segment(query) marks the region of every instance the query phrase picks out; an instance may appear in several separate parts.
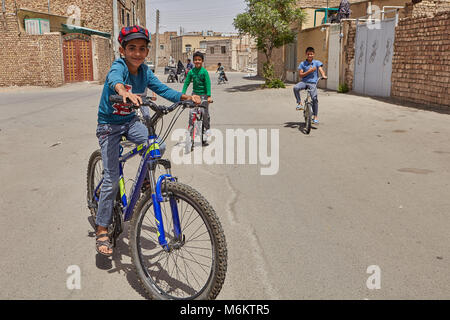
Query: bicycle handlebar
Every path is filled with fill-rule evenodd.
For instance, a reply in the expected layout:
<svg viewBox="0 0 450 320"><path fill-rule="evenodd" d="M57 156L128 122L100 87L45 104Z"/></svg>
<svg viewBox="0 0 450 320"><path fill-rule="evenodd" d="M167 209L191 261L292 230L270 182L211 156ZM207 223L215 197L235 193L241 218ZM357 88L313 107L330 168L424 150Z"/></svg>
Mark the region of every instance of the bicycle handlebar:
<svg viewBox="0 0 450 320"><path fill-rule="evenodd" d="M171 112L181 105L185 108L192 108L199 107L206 108L206 100L203 100L201 104L197 105L193 101L189 100L179 101L168 107L161 105L156 105L151 99L151 97L141 96L142 101L142 105L136 105L127 98L128 105L123 107L127 107L130 109L138 109L142 106L147 106L155 112L158 113L167 114ZM119 95L111 95L109 99L111 103L123 103L123 97Z"/></svg>

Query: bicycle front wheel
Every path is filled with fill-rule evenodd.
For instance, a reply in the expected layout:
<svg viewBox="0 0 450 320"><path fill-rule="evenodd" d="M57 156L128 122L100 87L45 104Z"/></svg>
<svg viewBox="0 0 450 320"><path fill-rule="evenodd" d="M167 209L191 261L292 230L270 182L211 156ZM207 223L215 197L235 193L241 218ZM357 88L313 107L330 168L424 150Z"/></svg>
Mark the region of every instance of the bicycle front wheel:
<svg viewBox="0 0 450 320"><path fill-rule="evenodd" d="M304 112L305 126L305 133L308 134L309 134L311 130L312 112L312 106L309 102L305 104Z"/></svg>
<svg viewBox="0 0 450 320"><path fill-rule="evenodd" d="M139 281L151 299L215 299L221 290L225 278L227 266L227 252L225 236L219 220L214 210L204 197L192 188L186 185L176 182L165 182L162 189L167 191L163 194L176 200L181 228L182 237L177 239L174 234L174 226L170 202L161 202L161 210L166 238L169 244L170 250L164 250L158 241L158 228L155 221L151 195L148 191L137 203L129 231L130 246L130 253Z"/></svg>

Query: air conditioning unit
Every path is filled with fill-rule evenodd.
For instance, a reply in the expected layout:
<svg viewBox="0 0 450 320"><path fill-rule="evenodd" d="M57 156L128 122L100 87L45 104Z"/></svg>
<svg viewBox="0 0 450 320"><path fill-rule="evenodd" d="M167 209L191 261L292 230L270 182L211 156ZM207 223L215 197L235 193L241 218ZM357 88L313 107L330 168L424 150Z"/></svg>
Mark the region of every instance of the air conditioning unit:
<svg viewBox="0 0 450 320"><path fill-rule="evenodd" d="M37 35L46 33L50 32L50 21L46 19L35 18L31 19L25 19L25 29L27 33L33 35Z"/></svg>

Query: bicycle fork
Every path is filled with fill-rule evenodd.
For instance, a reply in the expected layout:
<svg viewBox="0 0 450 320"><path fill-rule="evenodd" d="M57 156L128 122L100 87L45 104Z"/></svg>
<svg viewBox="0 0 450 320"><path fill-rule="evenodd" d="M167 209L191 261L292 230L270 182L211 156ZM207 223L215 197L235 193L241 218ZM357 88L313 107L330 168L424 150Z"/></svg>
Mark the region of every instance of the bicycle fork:
<svg viewBox="0 0 450 320"><path fill-rule="evenodd" d="M165 251L169 252L173 249L179 248L184 242L184 238L181 232L181 226L177 202L174 196L167 193L167 191L163 196L162 186L165 180L175 181L175 178L170 174L165 174L160 176L156 182L153 174L150 175L152 191L152 199L157 230L158 241ZM174 238L170 243L167 240L161 208L161 203L167 201L167 197L169 198L170 206L172 214Z"/></svg>

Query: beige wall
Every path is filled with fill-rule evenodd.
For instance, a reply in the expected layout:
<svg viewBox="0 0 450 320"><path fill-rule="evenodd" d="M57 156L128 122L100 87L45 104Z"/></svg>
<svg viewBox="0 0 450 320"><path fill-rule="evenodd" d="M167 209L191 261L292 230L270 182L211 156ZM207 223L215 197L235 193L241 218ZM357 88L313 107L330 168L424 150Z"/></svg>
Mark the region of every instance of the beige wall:
<svg viewBox="0 0 450 320"><path fill-rule="evenodd" d="M368 15L368 6L370 1L372 7L372 12L375 13L377 9L382 10L384 6L406 6L406 4L411 2L411 0L367 0L351 4L351 10L352 12L350 18L358 18L363 17ZM405 17L405 10L402 8L399 12L399 17L401 18ZM387 18L395 17L395 12L386 14ZM386 11L393 10L388 8L387 8ZM375 18L382 18L380 17L374 17Z"/></svg>
<svg viewBox="0 0 450 320"><path fill-rule="evenodd" d="M328 62L328 43L329 25L324 25L313 28L302 30L299 34L298 38L297 57L297 65L307 57L305 52L307 47L313 47L315 50L315 58L313 59L319 60L324 64L325 68Z"/></svg>
<svg viewBox="0 0 450 320"><path fill-rule="evenodd" d="M315 8L305 8L303 9L306 14L306 20L302 25L302 29L305 29L314 27L314 18ZM316 17L316 25L320 25L325 15L325 13L321 12L317 12Z"/></svg>
<svg viewBox="0 0 450 320"><path fill-rule="evenodd" d="M283 80L285 79L285 47L283 46L284 47L277 48L273 50L271 59L273 64L274 64L274 69L275 75L279 78ZM263 64L267 61L264 53L260 51L257 53L258 59L257 72L259 76L263 76Z"/></svg>
<svg viewBox="0 0 450 320"><path fill-rule="evenodd" d="M92 42L93 58L93 63L94 81L104 82L111 66L114 58L112 51L112 44L111 40L97 35L92 35L91 38Z"/></svg>
<svg viewBox="0 0 450 320"><path fill-rule="evenodd" d="M172 32L167 32L159 35L158 44L158 48L156 48L156 34L152 34L152 41L150 47L150 53L148 59L155 63L156 51L158 54L158 67L168 66L170 56L172 53L172 43L171 39L174 37L177 37L177 31ZM162 45L165 49L159 49Z"/></svg>

